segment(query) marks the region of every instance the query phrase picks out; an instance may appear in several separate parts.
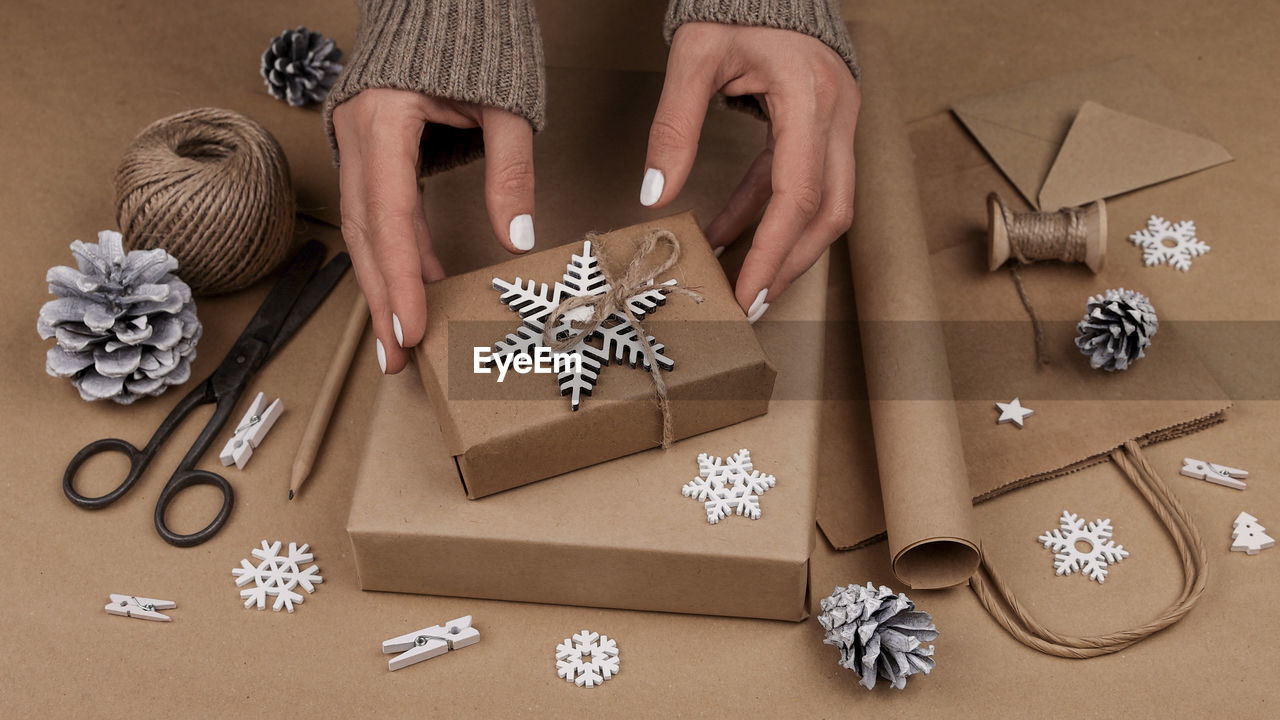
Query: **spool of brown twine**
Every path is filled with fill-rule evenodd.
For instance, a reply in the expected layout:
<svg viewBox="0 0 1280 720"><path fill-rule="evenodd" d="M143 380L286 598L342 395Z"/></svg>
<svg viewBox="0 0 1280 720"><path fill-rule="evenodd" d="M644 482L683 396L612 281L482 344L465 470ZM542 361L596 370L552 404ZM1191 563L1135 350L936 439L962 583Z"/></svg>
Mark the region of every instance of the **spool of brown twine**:
<svg viewBox="0 0 1280 720"><path fill-rule="evenodd" d="M1009 269L1021 301L1033 324L1035 350L1038 363L1049 364L1045 351L1043 326L1023 283L1019 268L1023 265L1046 260L1086 264L1093 273L1101 271L1105 259L1106 227L1105 202L1099 200L1084 208L1066 208L1053 212L1016 213L1010 210L995 191L987 197L989 227L988 242L989 271L994 271L1011 259L1015 261Z"/></svg>
<svg viewBox="0 0 1280 720"><path fill-rule="evenodd" d="M217 294L242 289L264 277L289 254L294 228L295 199L286 158L278 142L260 123L233 111L201 107L158 120L142 130L127 149L115 175L117 221L127 250L163 248L179 260L179 274L198 294Z"/></svg>
<svg viewBox="0 0 1280 720"><path fill-rule="evenodd" d="M1010 211L996 192L988 194L989 244L989 270L995 271L1012 257L1020 265L1046 260L1086 264L1094 274L1102 269L1105 257L1106 229L1105 202L1099 200L1084 208L1064 208L1055 212L1039 212L1017 213Z"/></svg>

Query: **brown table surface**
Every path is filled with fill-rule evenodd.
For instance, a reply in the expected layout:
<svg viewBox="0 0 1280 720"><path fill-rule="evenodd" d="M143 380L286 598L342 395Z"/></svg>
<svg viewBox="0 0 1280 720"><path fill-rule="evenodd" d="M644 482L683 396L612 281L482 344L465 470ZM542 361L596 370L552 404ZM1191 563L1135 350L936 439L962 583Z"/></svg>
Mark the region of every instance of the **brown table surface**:
<svg viewBox="0 0 1280 720"><path fill-rule="evenodd" d="M313 387L325 373L325 349L337 340L355 287L345 282L316 318L254 381L254 388L294 399L290 413L244 475L230 474L238 492L234 521L212 541L190 550L171 549L153 533L150 514L165 473L151 471L120 505L93 515L71 507L57 485L66 461L85 441L110 433L141 441L178 396L128 409L82 403L66 383L44 376L34 317L45 296L44 269L68 261L67 243L114 225L110 176L123 146L143 123L184 106L211 104L233 106L268 123L290 152L304 209L332 219L332 169L314 130L265 95L256 74L259 47L278 29L304 22L351 44L355 11L345 3L97 3L67 0L0 8L0 216L6 268L0 294L1 383L0 601L8 609L0 644L0 715L114 717L264 715L296 711L298 716L437 714L735 715L755 711L791 716L1065 715L1266 717L1274 715L1280 549L1252 557L1227 552L1231 517L1246 509L1280 532L1279 405L1266 393L1244 391L1226 424L1148 450L1202 528L1210 555L1211 582L1201 604L1179 625L1120 654L1083 662L1046 657L1017 644L994 625L966 588L913 594L942 629L933 676L913 679L905 692L866 692L836 662L815 621L793 624L360 592L343 526L377 374L372 352L361 352L304 503L282 504L287 472ZM1280 64L1280 11L1273 3L1139 2L866 2L847 9L847 16L878 21L891 31L907 119L920 121L945 109L949 100L1131 53L1150 63L1237 157L1225 186L1195 200L1204 213L1231 212L1243 237L1222 240L1254 247L1257 262L1277 266L1275 228L1280 227L1280 88L1271 76ZM1173 547L1139 547L1106 585L1030 574L1010 579L1023 599L1049 625L1083 634L1141 622L1170 601L1179 583ZM1042 549L1032 540L1061 508L1106 496L1111 513L1143 524L1157 521L1112 468L1103 466L1013 493L977 508L987 553L997 565L1022 565ZM656 4L541 1L550 63L661 69ZM311 542L326 581L292 616L241 609L229 571L265 535ZM479 645L406 671L387 673L380 640L468 612L484 636ZM558 640L585 626L619 639L623 671L601 689L581 690L555 678L551 654ZM849 582L891 582L884 545L837 554L820 537L812 563L815 594ZM206 334L195 377L209 372L264 292L201 302ZM100 610L111 591L175 599L174 623L163 625L112 618ZM1246 495L1174 475L1185 454L1236 465L1254 472ZM1280 312L1274 288L1220 289L1250 303L1181 320L1275 320ZM174 509L179 522L211 509L213 496L194 492ZM195 432L192 422L156 463L170 469ZM1216 293L1209 275L1186 276L1186 293ZM309 229L337 248L337 232L313 220Z"/></svg>

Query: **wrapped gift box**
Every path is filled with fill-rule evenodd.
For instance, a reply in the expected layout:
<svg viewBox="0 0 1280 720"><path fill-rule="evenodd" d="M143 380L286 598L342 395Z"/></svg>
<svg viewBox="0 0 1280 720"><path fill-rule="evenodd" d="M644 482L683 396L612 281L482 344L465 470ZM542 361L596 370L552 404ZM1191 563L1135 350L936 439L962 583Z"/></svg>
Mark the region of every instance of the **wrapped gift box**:
<svg viewBox="0 0 1280 720"><path fill-rule="evenodd" d="M368 443L356 482L348 526L363 589L615 608L721 615L799 621L807 616L809 561L814 537L827 261L825 256L811 272L798 280L754 329L762 346L778 363L778 387L767 414L676 442L671 448L646 450L478 500L467 499L455 461L436 418L437 406L411 372L384 378L381 383L368 430ZM776 486L760 495L761 516L757 521L734 515L709 525L702 502L682 496L681 486L698 476L697 454L728 455L749 448L756 468L777 478ZM741 258L744 246L725 257L730 265ZM514 471L523 460L514 456L508 460Z"/></svg>
<svg viewBox="0 0 1280 720"><path fill-rule="evenodd" d="M521 303L504 304L494 279L538 288L560 282L570 262L582 262L583 244L572 243L427 285L428 329L415 357L449 455L455 459L467 497L478 498L661 445L662 422L649 372L616 357L600 370L597 382L574 411L569 397L562 397L556 374L529 372L530 366L482 367L495 344L518 330L534 335L514 308ZM736 301L732 289L692 215L687 213L596 236L591 243L604 251L612 276L620 276L642 238L657 227L672 231L681 244L681 260L656 282L674 278L704 296L701 304L682 294L670 295L642 320L646 332L655 337L675 366L662 373L668 389L674 439L681 439L734 424L767 412L776 374ZM548 358L541 358L543 369L555 369ZM654 266L668 253L659 247Z"/></svg>
<svg viewBox="0 0 1280 720"><path fill-rule="evenodd" d="M807 425L810 403L788 403L791 407L679 443L666 451L657 448L475 501L467 499L459 484L458 469L433 416L433 408L416 376L405 373L382 380L369 429L369 443L360 469L348 525L363 589L590 606L796 620L806 617L809 556L813 539L816 478L812 475L813 445L778 431L782 424ZM682 496L681 486L698 475L697 452L727 455L747 446L757 468L776 476L777 485L760 496L761 516L757 521L733 515L709 525L702 503Z"/></svg>

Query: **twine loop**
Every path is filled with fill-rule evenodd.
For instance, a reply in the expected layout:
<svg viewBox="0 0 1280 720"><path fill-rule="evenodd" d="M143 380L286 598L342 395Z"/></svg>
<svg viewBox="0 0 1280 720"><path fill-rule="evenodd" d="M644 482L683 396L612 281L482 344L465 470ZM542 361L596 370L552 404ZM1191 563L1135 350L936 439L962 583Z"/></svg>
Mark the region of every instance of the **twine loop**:
<svg viewBox="0 0 1280 720"><path fill-rule="evenodd" d="M621 315L627 324L637 335L652 382L656 401L662 418L662 448L668 448L674 439L667 387L648 336L628 302L634 296L651 288L666 294L682 294L701 304L703 296L676 281L660 284L654 284L656 278L677 264L681 253L680 243L673 233L665 229L658 229L645 234L620 277L610 272L604 245L596 242L597 233L588 233L585 240L592 241L599 268L609 288L601 295L572 296L565 299L552 311L543 329L543 342L555 352L565 352L594 333L614 314ZM558 329L572 310L592 306L591 315L584 319L570 319L568 326L573 332L562 332L557 336L552 335L553 330ZM652 260L661 251L659 245L667 250L666 258L656 264Z"/></svg>
<svg viewBox="0 0 1280 720"><path fill-rule="evenodd" d="M1066 658L1083 659L1119 652L1177 622L1189 612L1199 600L1206 586L1208 567L1207 555L1199 533L1187 512L1142 453L1137 443L1131 439L1111 452L1111 458L1151 507L1174 541L1183 571L1183 583L1176 600L1156 617L1140 626L1103 635L1082 637L1062 634L1049 629L1037 620L1022 606L984 558L970 582L970 587L989 614L1018 641L1043 653Z"/></svg>

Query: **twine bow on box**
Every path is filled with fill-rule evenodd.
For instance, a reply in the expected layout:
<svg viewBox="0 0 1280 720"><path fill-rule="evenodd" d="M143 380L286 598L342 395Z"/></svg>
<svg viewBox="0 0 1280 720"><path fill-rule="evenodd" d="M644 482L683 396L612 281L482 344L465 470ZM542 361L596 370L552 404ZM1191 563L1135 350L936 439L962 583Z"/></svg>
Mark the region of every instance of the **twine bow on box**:
<svg viewBox="0 0 1280 720"><path fill-rule="evenodd" d="M637 294L656 287L666 294L679 293L701 303L704 299L702 295L676 281L654 287L654 280L678 263L681 253L680 243L673 233L662 228L646 233L637 247L621 276L614 276L610 270L604 245L596 242L597 234L589 233L587 237L595 250L601 272L608 284L608 291L599 295L567 297L553 310L543 328L543 342L554 352L566 352L582 339L594 333L614 314L622 316L629 327L641 338L648 336L639 320L629 307L628 300ZM656 401L662 417L662 448L668 448L674 440L668 392L654 351L650 343L642 341L641 346L652 382ZM584 319L571 319L567 325L574 333L561 333L558 338L552 335L572 310L592 306L591 315ZM659 245L669 248L667 256L662 262L654 264L651 259L660 252Z"/></svg>

